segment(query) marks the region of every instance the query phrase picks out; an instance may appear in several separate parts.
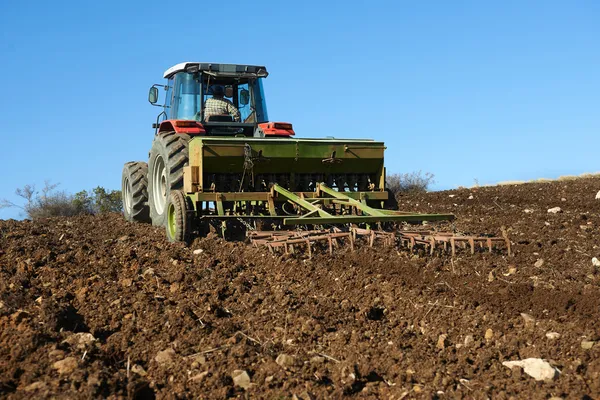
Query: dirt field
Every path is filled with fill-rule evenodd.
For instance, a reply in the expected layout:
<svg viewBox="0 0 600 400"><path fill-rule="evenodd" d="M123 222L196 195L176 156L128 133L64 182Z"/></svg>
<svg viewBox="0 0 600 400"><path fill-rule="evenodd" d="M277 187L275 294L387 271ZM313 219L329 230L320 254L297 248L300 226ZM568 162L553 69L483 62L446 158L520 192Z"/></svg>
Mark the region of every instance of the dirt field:
<svg viewBox="0 0 600 400"><path fill-rule="evenodd" d="M119 215L50 220L42 222L0 221L0 393L7 398L55 397L214 398L396 398L566 398L587 399L600 397L600 341L600 291L600 269L592 265L592 257L599 257L600 201L593 198L600 188L600 177L576 180L459 190L400 198L401 210L456 213L455 229L467 233L509 233L516 254L512 258L503 253L429 257L389 248L342 249L332 257L322 251L310 260L300 256L271 256L267 251L214 238L199 239L189 247L166 243L162 229L125 223ZM518 368L508 369L502 361L541 357L561 372L554 380L537 381ZM546 210L559 206L563 211L553 215Z"/></svg>

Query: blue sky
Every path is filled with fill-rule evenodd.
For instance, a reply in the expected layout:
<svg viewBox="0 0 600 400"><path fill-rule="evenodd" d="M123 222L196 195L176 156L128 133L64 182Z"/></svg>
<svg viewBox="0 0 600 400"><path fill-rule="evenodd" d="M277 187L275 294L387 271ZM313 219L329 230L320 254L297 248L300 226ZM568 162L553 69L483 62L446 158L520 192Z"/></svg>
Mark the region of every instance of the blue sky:
<svg viewBox="0 0 600 400"><path fill-rule="evenodd" d="M412 1L233 1L223 2L74 1L38 2L0 2L0 73L3 79L0 109L4 118L0 130L0 153L5 167L0 179L0 198L18 201L13 190L29 182L42 186L45 179L61 183L60 188L72 192L99 186L120 189L122 164L131 160L146 160L153 136L152 123L160 110L147 103L148 87L163 82L162 71L181 61L229 62L266 65L271 74L265 83L270 120L292 122L299 137L325 137L373 138L385 141L387 172L427 171L436 175L435 189L517 180L599 171L600 87L600 1ZM0 218L18 217L18 209L0 210Z"/></svg>

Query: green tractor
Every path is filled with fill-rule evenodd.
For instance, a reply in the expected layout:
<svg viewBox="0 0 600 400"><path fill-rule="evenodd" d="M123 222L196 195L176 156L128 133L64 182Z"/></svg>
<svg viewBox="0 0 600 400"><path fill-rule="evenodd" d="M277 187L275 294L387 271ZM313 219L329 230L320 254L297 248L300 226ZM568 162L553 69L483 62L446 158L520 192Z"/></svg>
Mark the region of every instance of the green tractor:
<svg viewBox="0 0 600 400"><path fill-rule="evenodd" d="M153 125L155 135L148 162L127 162L123 170L122 189L125 218L132 222L146 222L165 227L169 241L186 241L207 231L211 225L223 234L241 231L269 231L334 229L338 232L350 227L366 227L401 221L449 220L453 215L415 214L397 211L394 197L385 189L384 143L368 139L296 138L292 123L269 121L262 81L269 75L264 66L187 62L175 65L164 73L165 85L154 84L149 90L149 103L164 108ZM159 89L163 89L166 95L162 104L158 105Z"/></svg>

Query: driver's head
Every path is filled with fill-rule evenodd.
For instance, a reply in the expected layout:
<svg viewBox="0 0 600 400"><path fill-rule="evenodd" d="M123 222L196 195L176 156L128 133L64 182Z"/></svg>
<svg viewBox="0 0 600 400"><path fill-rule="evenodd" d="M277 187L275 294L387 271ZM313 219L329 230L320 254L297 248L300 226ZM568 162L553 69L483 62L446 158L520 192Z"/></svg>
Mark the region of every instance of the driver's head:
<svg viewBox="0 0 600 400"><path fill-rule="evenodd" d="M224 89L223 86L219 85L214 85L212 89L213 97L223 97L224 93Z"/></svg>

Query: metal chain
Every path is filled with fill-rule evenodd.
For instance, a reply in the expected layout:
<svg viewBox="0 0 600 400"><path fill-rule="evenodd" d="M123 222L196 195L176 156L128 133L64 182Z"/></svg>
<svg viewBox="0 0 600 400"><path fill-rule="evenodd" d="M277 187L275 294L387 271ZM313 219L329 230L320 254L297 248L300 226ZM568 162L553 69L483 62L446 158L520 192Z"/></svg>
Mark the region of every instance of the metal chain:
<svg viewBox="0 0 600 400"><path fill-rule="evenodd" d="M256 229L248 222L246 222L243 218L237 217L238 221L242 223L246 228L246 229L250 231L254 231Z"/></svg>
<svg viewBox="0 0 600 400"><path fill-rule="evenodd" d="M244 143L244 169L241 181L240 182L240 186L239 190L241 193L243 186L245 177L247 172L249 171L250 184L254 186L254 178L253 169L254 163L252 159L252 148L248 143Z"/></svg>
<svg viewBox="0 0 600 400"><path fill-rule="evenodd" d="M254 163L252 159L252 150L251 146L247 143L245 143L244 148L244 169L247 170L252 170Z"/></svg>

